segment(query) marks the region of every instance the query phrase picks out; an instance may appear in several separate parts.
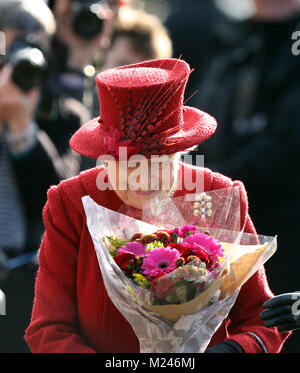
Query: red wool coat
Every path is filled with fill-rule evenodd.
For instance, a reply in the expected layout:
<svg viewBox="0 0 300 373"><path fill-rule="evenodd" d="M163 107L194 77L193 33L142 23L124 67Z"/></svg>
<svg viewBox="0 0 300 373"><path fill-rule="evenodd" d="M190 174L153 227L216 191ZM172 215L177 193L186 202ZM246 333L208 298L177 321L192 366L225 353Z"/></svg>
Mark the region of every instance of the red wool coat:
<svg viewBox="0 0 300 373"><path fill-rule="evenodd" d="M104 170L99 167L84 172L77 176L50 188L48 192L48 199L43 212L45 231L39 254L39 268L36 280L34 303L31 322L25 333L25 339L32 352L43 353L55 352L68 353L99 352L106 353L139 352L139 342L131 327L111 302L105 290L93 244L87 228L81 197L89 194L97 204L115 210L119 209L121 202L113 190L99 191L96 184L97 175ZM227 339L233 340L241 345L246 353L262 352L262 348L254 336L246 332L256 333L270 353L280 352L288 333L280 334L276 328L267 329L259 318L259 314L262 310L262 303L273 296L267 282L263 266L244 284L228 317L222 324L211 340L210 346ZM249 217L246 192L241 182L234 182L220 174L204 169L181 164L181 172L204 172L205 191L220 189L234 185L239 186L241 194L241 220L246 232L255 233L254 227Z"/></svg>

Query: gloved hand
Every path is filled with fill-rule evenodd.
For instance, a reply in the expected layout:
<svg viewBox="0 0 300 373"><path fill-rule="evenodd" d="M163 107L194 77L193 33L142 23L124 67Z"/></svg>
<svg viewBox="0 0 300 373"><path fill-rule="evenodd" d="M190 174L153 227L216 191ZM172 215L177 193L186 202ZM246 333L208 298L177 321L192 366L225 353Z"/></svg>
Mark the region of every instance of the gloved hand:
<svg viewBox="0 0 300 373"><path fill-rule="evenodd" d="M217 344L214 346L210 347L205 350L205 353L244 353L244 351L242 347L237 343L233 341L229 340L227 341L221 342Z"/></svg>
<svg viewBox="0 0 300 373"><path fill-rule="evenodd" d="M287 293L276 296L262 304L265 309L259 316L264 321L264 325L269 328L277 327L280 332L292 331L293 330L300 329L300 291L292 293Z"/></svg>

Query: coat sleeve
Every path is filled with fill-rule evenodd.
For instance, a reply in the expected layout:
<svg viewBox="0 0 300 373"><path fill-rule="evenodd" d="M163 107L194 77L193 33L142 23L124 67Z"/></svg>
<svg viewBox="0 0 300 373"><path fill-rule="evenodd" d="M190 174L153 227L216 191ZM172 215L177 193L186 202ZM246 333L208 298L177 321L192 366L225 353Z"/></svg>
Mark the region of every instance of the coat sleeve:
<svg viewBox="0 0 300 373"><path fill-rule="evenodd" d="M76 291L76 274L79 240L79 229L80 213L73 208L74 218L74 224L70 224L65 205L69 202L63 199L63 192L59 191L59 187L52 187L48 192L48 199L43 211L43 215L45 226L45 232L40 249L39 258L39 267L35 287L35 295L31 321L25 332L25 339L32 352L37 353L85 353L95 352L86 343L82 337L77 322Z"/></svg>
<svg viewBox="0 0 300 373"><path fill-rule="evenodd" d="M269 287L264 266L263 266L242 286L236 302L229 315L228 334L228 339L237 342L243 349L247 353L259 353L263 352L276 353L280 352L284 342L290 333L281 333L275 328L267 328L263 325L263 321L259 318L259 314L263 311L262 304L267 300L274 296ZM246 233L256 234L254 226L248 213L248 205L246 192L242 182L234 182L240 187L241 203L241 216L242 224Z"/></svg>

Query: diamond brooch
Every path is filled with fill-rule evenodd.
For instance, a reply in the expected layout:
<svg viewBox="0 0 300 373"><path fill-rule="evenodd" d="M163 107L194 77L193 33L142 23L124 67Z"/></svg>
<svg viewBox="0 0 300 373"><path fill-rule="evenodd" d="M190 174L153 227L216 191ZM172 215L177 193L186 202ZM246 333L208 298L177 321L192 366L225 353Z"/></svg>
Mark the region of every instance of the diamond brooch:
<svg viewBox="0 0 300 373"><path fill-rule="evenodd" d="M206 217L211 217L212 215L212 197L207 195L205 192L200 193L202 194L197 194L195 197L195 201L193 204L193 215L195 216L199 216L204 219Z"/></svg>

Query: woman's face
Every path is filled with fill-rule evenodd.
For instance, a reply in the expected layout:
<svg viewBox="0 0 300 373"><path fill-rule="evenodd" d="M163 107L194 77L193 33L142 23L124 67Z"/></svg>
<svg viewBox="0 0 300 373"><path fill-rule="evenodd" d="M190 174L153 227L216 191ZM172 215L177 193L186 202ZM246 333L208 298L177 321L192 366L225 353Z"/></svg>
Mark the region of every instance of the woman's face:
<svg viewBox="0 0 300 373"><path fill-rule="evenodd" d="M166 197L173 185L177 175L178 167L178 163L175 155L165 155L158 157L154 157L150 159L141 159L139 161L137 156L136 160L124 161L109 161L106 163L110 182L119 198L125 203L136 208L141 209L149 207L151 203L158 202L160 198Z"/></svg>

